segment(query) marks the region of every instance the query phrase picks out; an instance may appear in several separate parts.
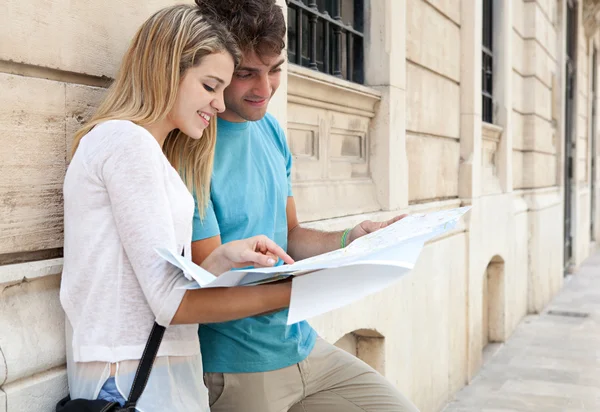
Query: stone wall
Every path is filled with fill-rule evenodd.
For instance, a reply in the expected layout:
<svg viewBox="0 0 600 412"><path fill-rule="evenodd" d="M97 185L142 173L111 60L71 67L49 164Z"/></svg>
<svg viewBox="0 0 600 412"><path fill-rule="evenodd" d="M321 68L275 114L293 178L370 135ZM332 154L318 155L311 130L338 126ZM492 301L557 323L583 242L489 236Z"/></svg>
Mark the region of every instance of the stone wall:
<svg viewBox="0 0 600 412"><path fill-rule="evenodd" d="M0 217L0 411L50 411L67 390L65 368L64 315L58 299L62 261L62 186L73 134L90 115L98 104L136 29L154 11L173 2L156 0L136 4L111 0L103 2L39 1L24 2L8 0L0 16L0 131L3 137L3 149L0 153Z"/></svg>
<svg viewBox="0 0 600 412"><path fill-rule="evenodd" d="M337 231L367 219L384 220L400 213L419 213L471 204L474 210L463 226L426 246L416 268L392 288L310 321L324 338L357 355L382 373L425 412L438 410L479 371L486 343L506 340L527 311L540 312L562 285L564 106L564 26L565 0L495 2L495 124L481 122L481 0L370 0L365 9L365 85L359 85L286 63L282 84L269 109L285 127L294 157L293 182L300 220L308 227ZM58 297L62 257L62 184L73 133L97 107L137 26L154 11L173 2L157 0L133 5L113 0L99 4L8 0L7 13L0 15L0 126L6 149L0 153L0 332L0 412L32 410L48 411L66 391L63 316ZM592 192L590 167L591 118L591 50L599 45L599 35L587 38L581 23L578 34L576 155L576 190L574 212L576 264L590 253L590 200L593 195L600 201L600 182ZM597 232L600 237L600 207L596 207Z"/></svg>

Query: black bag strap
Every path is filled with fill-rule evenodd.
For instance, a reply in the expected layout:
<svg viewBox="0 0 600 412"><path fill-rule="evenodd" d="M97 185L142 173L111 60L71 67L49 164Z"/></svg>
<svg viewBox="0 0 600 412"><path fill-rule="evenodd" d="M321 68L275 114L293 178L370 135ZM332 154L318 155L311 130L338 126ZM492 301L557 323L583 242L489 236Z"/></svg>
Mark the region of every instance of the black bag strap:
<svg viewBox="0 0 600 412"><path fill-rule="evenodd" d="M134 411L137 403L145 388L148 380L159 348L166 328L159 325L155 322L152 329L145 348L136 373L128 399L123 409L127 410Z"/></svg>

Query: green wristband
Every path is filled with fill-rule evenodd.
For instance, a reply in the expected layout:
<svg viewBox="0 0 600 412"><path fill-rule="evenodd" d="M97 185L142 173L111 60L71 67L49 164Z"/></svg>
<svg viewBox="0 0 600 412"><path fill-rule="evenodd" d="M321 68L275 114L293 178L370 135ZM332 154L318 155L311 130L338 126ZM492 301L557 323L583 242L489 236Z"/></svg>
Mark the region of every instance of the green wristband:
<svg viewBox="0 0 600 412"><path fill-rule="evenodd" d="M349 232L350 234L351 229L346 229L343 233L341 239L341 248L345 248L346 246L347 239Z"/></svg>

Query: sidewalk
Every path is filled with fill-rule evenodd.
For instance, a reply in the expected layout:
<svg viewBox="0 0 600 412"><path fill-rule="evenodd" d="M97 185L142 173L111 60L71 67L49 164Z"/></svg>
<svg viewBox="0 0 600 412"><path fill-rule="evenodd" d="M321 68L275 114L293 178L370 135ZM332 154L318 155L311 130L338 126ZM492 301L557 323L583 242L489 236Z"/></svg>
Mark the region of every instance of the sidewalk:
<svg viewBox="0 0 600 412"><path fill-rule="evenodd" d="M485 365L469 386L458 392L443 412L504 412L517 411L546 412L576 412L591 411L600 412L600 254L595 254L584 263L576 274L565 280L564 287L542 314L527 316L506 343L497 347L497 351Z"/></svg>

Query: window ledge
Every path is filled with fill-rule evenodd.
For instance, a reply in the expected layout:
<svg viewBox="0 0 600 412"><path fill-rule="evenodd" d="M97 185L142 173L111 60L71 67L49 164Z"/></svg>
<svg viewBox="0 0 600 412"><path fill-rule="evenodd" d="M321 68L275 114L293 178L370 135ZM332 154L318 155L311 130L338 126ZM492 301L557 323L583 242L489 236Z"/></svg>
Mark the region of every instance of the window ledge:
<svg viewBox="0 0 600 412"><path fill-rule="evenodd" d="M503 128L497 125L485 122L482 122L482 139L492 141L499 142L503 131Z"/></svg>
<svg viewBox="0 0 600 412"><path fill-rule="evenodd" d="M381 100L381 92L370 87L358 84L310 69L293 64L288 65L288 102L335 110L351 114L355 114L367 117L375 117L375 104Z"/></svg>
<svg viewBox="0 0 600 412"><path fill-rule="evenodd" d="M30 281L34 279L52 275L61 274L63 267L63 258L56 258L47 260L19 263L0 266L0 289L10 285L25 281Z"/></svg>

